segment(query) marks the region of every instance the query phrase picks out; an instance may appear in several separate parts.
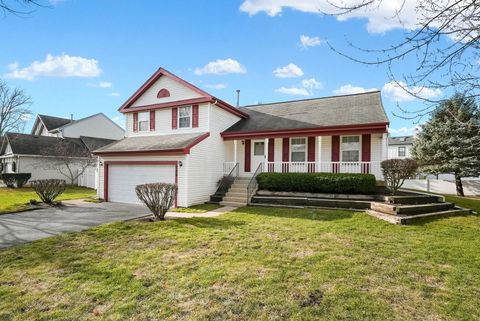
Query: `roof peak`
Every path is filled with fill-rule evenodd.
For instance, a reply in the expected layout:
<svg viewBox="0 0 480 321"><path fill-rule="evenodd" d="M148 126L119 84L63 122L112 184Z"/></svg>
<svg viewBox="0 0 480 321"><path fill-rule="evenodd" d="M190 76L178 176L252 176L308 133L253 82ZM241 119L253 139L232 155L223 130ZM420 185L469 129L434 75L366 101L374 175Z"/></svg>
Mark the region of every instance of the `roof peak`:
<svg viewBox="0 0 480 321"><path fill-rule="evenodd" d="M341 95L326 96L313 98L299 99L290 100L275 102L257 104L240 106L239 108L248 108L261 106L270 105L281 104L293 102L297 102L310 101L327 99L343 97L347 97L364 95L369 94L379 93L382 91L378 90L371 90L373 91L368 91L360 93L345 94Z"/></svg>

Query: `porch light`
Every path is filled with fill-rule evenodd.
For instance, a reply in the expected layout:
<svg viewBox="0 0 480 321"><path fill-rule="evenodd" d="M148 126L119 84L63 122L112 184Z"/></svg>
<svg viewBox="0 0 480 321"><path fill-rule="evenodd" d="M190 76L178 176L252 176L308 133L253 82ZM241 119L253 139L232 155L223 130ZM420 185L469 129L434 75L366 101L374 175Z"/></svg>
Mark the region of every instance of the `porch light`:
<svg viewBox="0 0 480 321"><path fill-rule="evenodd" d="M241 141L243 146L245 144L245 140L244 140Z"/></svg>
<svg viewBox="0 0 480 321"><path fill-rule="evenodd" d="M178 161L179 168L180 167L184 166L183 165L182 161Z"/></svg>

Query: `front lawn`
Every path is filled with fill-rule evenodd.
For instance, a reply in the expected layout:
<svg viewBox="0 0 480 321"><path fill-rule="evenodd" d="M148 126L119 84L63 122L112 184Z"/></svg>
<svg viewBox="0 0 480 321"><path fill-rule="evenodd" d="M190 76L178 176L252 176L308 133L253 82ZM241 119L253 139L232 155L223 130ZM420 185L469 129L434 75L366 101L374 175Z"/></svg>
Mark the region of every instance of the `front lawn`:
<svg viewBox="0 0 480 321"><path fill-rule="evenodd" d="M33 190L34 189L27 187L22 188L0 188L0 214L19 211L26 208L31 199L36 199L34 200L40 201L40 199ZM66 191L62 195L61 194L57 200L65 200L87 198L95 197L96 193L94 189L87 188L83 187L67 187Z"/></svg>
<svg viewBox="0 0 480 321"><path fill-rule="evenodd" d="M104 225L84 232L67 234L0 251L0 320L272 320L480 320L480 314L480 216L474 215L441 219L410 226L392 225L358 212L326 210L265 208L245 207L215 218L178 219L152 223L134 221Z"/></svg>
<svg viewBox="0 0 480 321"><path fill-rule="evenodd" d="M480 214L480 198L466 197L462 197L451 195L444 195L447 202L451 202L461 207L471 209L477 213Z"/></svg>
<svg viewBox="0 0 480 321"><path fill-rule="evenodd" d="M219 208L223 206L221 206L216 204L198 204L200 205L196 205L189 207L183 207L175 208L171 209L172 212L189 213L205 213Z"/></svg>

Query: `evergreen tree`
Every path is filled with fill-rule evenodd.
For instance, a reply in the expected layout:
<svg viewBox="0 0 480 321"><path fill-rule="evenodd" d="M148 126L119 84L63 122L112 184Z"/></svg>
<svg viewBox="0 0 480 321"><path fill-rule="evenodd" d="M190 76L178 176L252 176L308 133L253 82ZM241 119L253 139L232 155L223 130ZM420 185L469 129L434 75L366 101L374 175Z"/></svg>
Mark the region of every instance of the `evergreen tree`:
<svg viewBox="0 0 480 321"><path fill-rule="evenodd" d="M432 114L430 121L421 126L421 130L414 144L412 154L419 164L422 171L433 174L448 173L453 173L455 177L457 195L464 196L461 177L480 176L480 111L478 106L473 98L468 98L460 94L456 94L452 98L441 103Z"/></svg>

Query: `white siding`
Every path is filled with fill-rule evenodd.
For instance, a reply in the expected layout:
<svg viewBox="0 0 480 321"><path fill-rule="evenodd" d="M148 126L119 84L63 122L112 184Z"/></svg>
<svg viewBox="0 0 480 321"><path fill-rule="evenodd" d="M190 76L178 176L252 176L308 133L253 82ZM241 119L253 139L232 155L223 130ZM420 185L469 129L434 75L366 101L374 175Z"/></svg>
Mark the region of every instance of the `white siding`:
<svg viewBox="0 0 480 321"><path fill-rule="evenodd" d="M85 136L102 138L109 139L118 140L123 138L125 134L124 130L119 127L111 120L103 114L98 114L91 117L73 123L66 126L62 129L63 137L79 138L81 136Z"/></svg>
<svg viewBox="0 0 480 321"><path fill-rule="evenodd" d="M143 131L133 132L133 113L126 113L126 137L160 135L177 134L199 132L209 132L209 104L199 104L199 124L198 128L182 128L172 129L172 109L168 108L155 110L155 131Z"/></svg>
<svg viewBox="0 0 480 321"><path fill-rule="evenodd" d="M141 96L132 104L132 107L136 107L154 104L164 103L169 102L203 97L191 89L185 86L178 82L173 80L167 76L162 76ZM158 92L165 87L170 93L170 97L161 98L157 98Z"/></svg>
<svg viewBox="0 0 480 321"><path fill-rule="evenodd" d="M407 158L411 157L411 153L412 145L408 144L410 145L393 145L388 147L388 157L389 159L396 158ZM405 152L406 150L405 156L400 157L398 154L399 147L405 147Z"/></svg>

